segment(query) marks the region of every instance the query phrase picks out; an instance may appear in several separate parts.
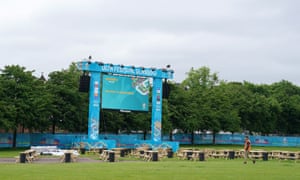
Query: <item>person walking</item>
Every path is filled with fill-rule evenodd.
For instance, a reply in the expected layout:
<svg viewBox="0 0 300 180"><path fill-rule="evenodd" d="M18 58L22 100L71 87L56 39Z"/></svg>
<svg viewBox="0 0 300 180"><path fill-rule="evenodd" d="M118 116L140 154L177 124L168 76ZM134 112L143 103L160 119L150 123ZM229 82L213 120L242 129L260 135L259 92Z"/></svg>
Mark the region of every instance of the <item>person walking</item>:
<svg viewBox="0 0 300 180"><path fill-rule="evenodd" d="M256 161L254 160L256 159L251 158L249 154L251 149L251 142L248 136L245 136L244 147L244 164L247 164L247 160L249 159L253 160L252 161L254 165Z"/></svg>

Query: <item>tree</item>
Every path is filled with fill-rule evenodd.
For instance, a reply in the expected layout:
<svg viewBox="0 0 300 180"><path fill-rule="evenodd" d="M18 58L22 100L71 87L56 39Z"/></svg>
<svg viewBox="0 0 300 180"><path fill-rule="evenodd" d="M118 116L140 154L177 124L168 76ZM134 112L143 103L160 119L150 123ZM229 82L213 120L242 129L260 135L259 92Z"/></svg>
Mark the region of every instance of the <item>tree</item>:
<svg viewBox="0 0 300 180"><path fill-rule="evenodd" d="M287 81L283 80L282 81L275 83L273 83L270 87L270 92L272 93L272 97L278 101L279 105L279 109L280 109L277 121L275 126L278 134L299 134L300 123L299 118L300 120L299 111L299 104L300 88Z"/></svg>
<svg viewBox="0 0 300 180"><path fill-rule="evenodd" d="M124 120L124 115L121 113L117 111L102 110L102 114L103 113L101 117L104 117L100 120L103 121L103 126L102 128L103 132L111 132L117 134L121 131L124 126L126 126Z"/></svg>
<svg viewBox="0 0 300 180"><path fill-rule="evenodd" d="M2 77L4 76L0 76L0 128L6 130L4 131L8 131L13 128L14 124L13 125L13 121L11 121L11 118L15 116L16 112L15 106L11 103L9 103L9 100L5 94L5 85L6 83L4 78Z"/></svg>
<svg viewBox="0 0 300 180"><path fill-rule="evenodd" d="M52 99L52 105L48 108L51 113L49 118L52 122L52 133L55 133L55 128L57 127L63 130L66 130L70 132L83 132L87 130L87 122L88 100L87 93L81 93L78 91L79 85L79 78L81 73L76 67L76 66L73 62L68 69L60 71L53 72L49 74L49 79L47 82L47 89L48 89Z"/></svg>
<svg viewBox="0 0 300 180"><path fill-rule="evenodd" d="M183 86L196 91L201 90L206 90L211 88L215 86L219 83L219 80L216 72L211 74L210 69L207 67L203 66L198 69L191 68L189 72L187 74L188 76L182 83Z"/></svg>
<svg viewBox="0 0 300 180"><path fill-rule="evenodd" d="M202 67L198 69L191 68L191 70L187 73L188 77L182 82L182 86L187 90L186 92L187 96L186 97L188 101L188 109L184 108L186 110L184 119L187 121L183 124L187 124L187 130L192 133L192 143L194 139L194 131L201 129L208 128L206 129L211 129L215 132L219 130L219 123L216 116L217 114L211 109L207 103L207 96L212 92L210 92L219 82L218 78L217 73L211 73L209 67Z"/></svg>
<svg viewBox="0 0 300 180"><path fill-rule="evenodd" d="M232 88L230 84L223 82L218 86L217 86L212 90L212 94L208 97L212 98L210 99L211 107L216 113L216 117L220 123L220 130L234 132L236 132L240 131L240 124L241 122L237 107L235 107L235 103L234 98L237 94L236 95L237 92L233 90L236 88Z"/></svg>
<svg viewBox="0 0 300 180"><path fill-rule="evenodd" d="M24 128L28 127L28 122L32 121L33 115L35 110L33 104L33 99L35 91L34 83L36 79L32 74L33 71L26 71L26 68L18 65L13 65L11 66L5 66L5 70L2 70L1 79L1 103L3 106L1 113L2 121L3 126L7 129L13 130L13 147L16 147L16 137L18 128L21 127L24 132Z"/></svg>
<svg viewBox="0 0 300 180"><path fill-rule="evenodd" d="M278 119L280 108L278 101L273 97L272 98L272 93L268 85L257 85L247 82L243 82L245 83L240 86L244 88L239 90L244 93L244 97L239 104L239 111L242 121L242 128L245 130L249 130L250 132L254 132L258 133L267 134L274 132L276 123Z"/></svg>
<svg viewBox="0 0 300 180"><path fill-rule="evenodd" d="M182 86L178 84L175 84L172 88L168 101L169 105L170 113L170 118L172 121L173 127L177 129L183 130L184 132L188 132L189 128L187 121L187 120L191 110L192 112L191 104L189 101L188 94Z"/></svg>
<svg viewBox="0 0 300 180"><path fill-rule="evenodd" d="M46 88L45 79L37 78L36 78L33 83L33 92L30 99L31 99L30 103L32 115L31 120L27 121L25 127L30 131L28 132L32 132L33 130L41 132L48 131L49 125L50 125L49 118L51 114L49 110L49 107L51 107L51 96L49 92Z"/></svg>

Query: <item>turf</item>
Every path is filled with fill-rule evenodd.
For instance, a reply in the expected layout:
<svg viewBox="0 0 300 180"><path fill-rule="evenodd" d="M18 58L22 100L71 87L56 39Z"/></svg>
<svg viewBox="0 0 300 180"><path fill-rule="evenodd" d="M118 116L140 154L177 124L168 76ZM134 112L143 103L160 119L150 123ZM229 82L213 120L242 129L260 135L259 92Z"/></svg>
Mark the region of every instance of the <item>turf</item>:
<svg viewBox="0 0 300 180"><path fill-rule="evenodd" d="M209 159L203 162L196 161L178 160L174 158L172 159L166 159L156 162L130 161L125 161L109 163L110 162L88 163L66 163L44 164L0 164L0 179L82 179L110 179L114 180L135 179L141 179L145 180L149 179L180 180L185 179L189 180L194 179L231 179L242 179L240 180L254 179L258 180L261 179L279 179L299 179L300 175L300 163L292 161L283 161L279 162L278 160L259 161L255 164L249 163L244 165L242 159L227 160L223 159Z"/></svg>
<svg viewBox="0 0 300 180"><path fill-rule="evenodd" d="M29 180L37 179L41 180L56 179L101 179L122 180L126 179L135 180L146 180L150 179L161 180L191 180L195 179L199 180L212 179L212 180L219 179L225 180L227 179L234 180L238 179L245 180L261 180L259 179L267 180L300 179L300 161L296 162L292 161L282 161L269 159L268 161L258 160L256 164L252 164L249 160L248 164L243 164L243 159L235 159L231 160L221 159L206 159L206 161L196 161L180 160L176 158L166 158L156 162L145 162L139 159L121 158L119 162L100 162L54 163L34 163L30 164L10 163L0 163L0 180L11 179L31 179ZM24 149L0 149L0 157L13 157L19 154ZM271 149L290 150L297 151L299 148L279 148L275 147L271 148L263 148L258 149L273 150ZM209 148L220 149L240 149L240 147L226 146L221 147L207 147ZM94 159L98 159L98 155L81 155L81 157L88 157ZM193 147L196 148L203 148L201 147Z"/></svg>
<svg viewBox="0 0 300 180"><path fill-rule="evenodd" d="M0 148L0 158L8 157L7 158L13 157L19 155L19 153L25 150L27 148Z"/></svg>

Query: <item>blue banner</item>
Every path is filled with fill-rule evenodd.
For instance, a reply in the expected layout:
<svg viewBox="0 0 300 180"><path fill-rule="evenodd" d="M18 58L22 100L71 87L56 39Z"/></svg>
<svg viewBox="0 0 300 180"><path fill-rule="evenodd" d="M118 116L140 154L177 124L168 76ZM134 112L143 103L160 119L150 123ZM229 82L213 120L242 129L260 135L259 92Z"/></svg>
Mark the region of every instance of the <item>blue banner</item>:
<svg viewBox="0 0 300 180"><path fill-rule="evenodd" d="M89 108L88 127L88 135L89 139L96 140L98 139L99 131L100 111L100 82L101 74L93 72L91 72L90 92L89 97Z"/></svg>
<svg viewBox="0 0 300 180"><path fill-rule="evenodd" d="M162 135L161 131L162 131L162 93L162 79L158 78L154 78L153 81L152 100L152 112L151 131L152 138L151 136L152 141L159 142L161 142Z"/></svg>
<svg viewBox="0 0 300 180"><path fill-rule="evenodd" d="M174 134L171 142L168 135L163 136L162 141L158 142L151 140L150 133L146 137L147 140L143 140L144 134L99 134L99 140L92 140L88 138L88 135L84 134L50 134L34 133L32 134L17 134L17 141L16 146L19 147L42 146L56 146L62 149L70 149L68 148L78 147L80 142L85 142L86 149L95 146L104 146L108 148L121 147L131 148L135 148L143 144L149 144L152 148L163 147L171 147L177 149L177 144L192 144L192 138L191 134ZM253 146L267 146L296 147L300 147L300 137L270 136L249 136L251 142ZM215 140L216 144L226 144L243 145L244 141L244 135L240 134L217 134ZM213 134L194 134L194 144L213 144ZM2 133L0 136L0 147L12 147L13 141L13 133Z"/></svg>

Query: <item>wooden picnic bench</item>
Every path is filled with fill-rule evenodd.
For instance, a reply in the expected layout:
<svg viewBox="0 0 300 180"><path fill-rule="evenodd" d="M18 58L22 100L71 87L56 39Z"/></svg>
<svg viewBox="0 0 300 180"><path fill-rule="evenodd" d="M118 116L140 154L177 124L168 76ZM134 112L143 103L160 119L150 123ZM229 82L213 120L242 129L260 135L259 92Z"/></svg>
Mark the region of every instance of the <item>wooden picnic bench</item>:
<svg viewBox="0 0 300 180"><path fill-rule="evenodd" d="M38 159L39 155L35 150L31 149L27 150L26 150L22 152L20 152L19 156L15 156L16 160L16 162L21 163L32 163L33 161Z"/></svg>
<svg viewBox="0 0 300 180"><path fill-rule="evenodd" d="M75 162L77 161L77 157L79 157L73 153L76 151L72 150L69 150L65 151L61 158L61 162L65 162L67 163L71 162Z"/></svg>

